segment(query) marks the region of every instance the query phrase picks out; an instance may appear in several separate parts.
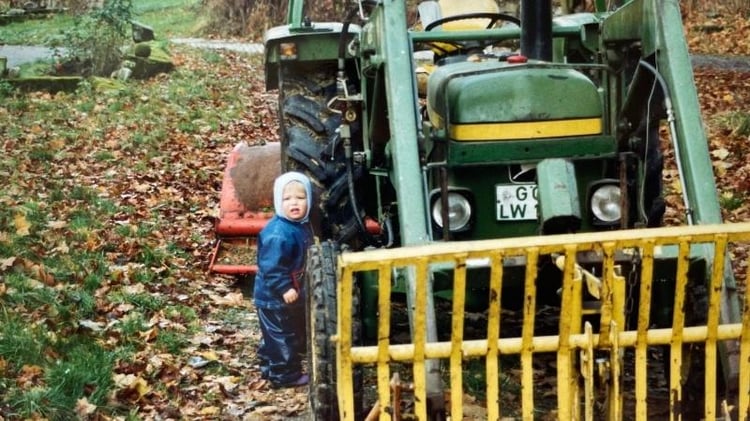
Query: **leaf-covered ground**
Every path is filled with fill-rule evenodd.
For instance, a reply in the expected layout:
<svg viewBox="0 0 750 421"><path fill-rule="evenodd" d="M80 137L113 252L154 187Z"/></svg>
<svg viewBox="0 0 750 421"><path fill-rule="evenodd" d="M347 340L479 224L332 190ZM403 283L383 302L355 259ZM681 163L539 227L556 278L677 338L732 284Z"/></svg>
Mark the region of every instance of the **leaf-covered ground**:
<svg viewBox="0 0 750 421"><path fill-rule="evenodd" d="M206 272L226 155L238 140L277 139L275 93L265 93L261 59L228 52L206 52L173 45L177 71L145 82L133 82L119 91L51 95L35 93L0 104L0 140L3 150L0 160L0 278L0 397L0 419L14 419L15 403L25 399L33 404L33 392L54 386L50 362L73 363L64 353L69 337L94 338L96 346L112 354L111 392L102 398L83 386L74 413L36 411L39 417L107 419L116 416L145 419L284 419L302 414L306 406L306 389L269 390L256 368L254 354L259 335L244 282ZM725 69L696 68L695 77L727 221L750 221L747 200L750 184L750 165L748 161L748 131L737 122L750 108L749 74ZM691 51L696 53L750 55L748 20L701 14L689 18L686 27ZM25 332L45 338L41 346L26 348L16 338ZM23 325L15 332L8 326ZM26 354L36 350L36 358Z"/></svg>

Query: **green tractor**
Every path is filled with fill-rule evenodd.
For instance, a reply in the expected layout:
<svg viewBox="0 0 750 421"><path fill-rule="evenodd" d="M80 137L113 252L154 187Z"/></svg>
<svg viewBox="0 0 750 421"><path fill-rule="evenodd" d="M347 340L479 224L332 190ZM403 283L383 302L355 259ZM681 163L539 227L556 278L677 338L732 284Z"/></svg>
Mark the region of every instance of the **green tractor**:
<svg viewBox="0 0 750 421"><path fill-rule="evenodd" d="M311 1L291 0L286 24L268 30L265 39L267 89L278 89L282 171L301 170L313 179L319 204L312 217L319 242L311 249L308 262L308 355L311 374L310 399L314 419L360 418L370 405L359 403L354 414L344 414L337 406L336 372L337 300L338 259L340 254L438 243L650 228L663 225L665 206L662 191L663 145L668 140L673 146L683 191L685 225L721 224L720 210L677 0L633 0L605 10L605 2L597 0L594 12L555 14L551 0L521 0L519 13L500 10L494 1L422 1L411 10L404 1L352 1L340 22L316 22ZM709 255L695 257L688 273L692 293L686 308L673 309L675 255L665 252L653 267L661 289L652 319L656 326L670 327L674 311L685 311L688 325L705 323L705 284L711 260ZM355 342L373 341L376 335L378 279L366 275L356 284L351 336ZM450 298L453 292L453 267L431 267L426 319L428 342L440 337L434 301ZM487 272L480 260L467 270L466 306L480 312L488 303ZM538 299L555 303L562 273L553 256L542 256L536 264L540 289ZM504 307L512 308L522 298L526 261L508 259L503 272ZM427 369L427 385L431 418L444 419L440 369ZM723 321L737 321L738 313L733 276L726 270ZM623 276L636 282L641 269L637 258L630 254L619 259ZM413 278L401 273L391 289L413 303ZM588 274L602 274L600 257L581 254L575 263ZM736 376L736 367L721 358L724 377ZM722 356L733 353L732 345L722 347Z"/></svg>

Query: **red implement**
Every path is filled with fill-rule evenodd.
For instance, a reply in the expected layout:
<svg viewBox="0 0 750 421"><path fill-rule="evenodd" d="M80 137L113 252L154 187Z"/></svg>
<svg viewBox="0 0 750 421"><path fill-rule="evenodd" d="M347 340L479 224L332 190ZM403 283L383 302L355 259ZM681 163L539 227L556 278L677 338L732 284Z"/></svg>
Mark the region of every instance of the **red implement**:
<svg viewBox="0 0 750 421"><path fill-rule="evenodd" d="M258 271L255 261L257 235L274 213L267 210L272 208L273 204L272 189L273 181L280 173L280 152L278 143L271 143L261 146L249 146L242 141L230 152L224 173L220 197L219 217L215 225L217 240L210 257L209 271L219 273L237 275L254 274Z"/></svg>

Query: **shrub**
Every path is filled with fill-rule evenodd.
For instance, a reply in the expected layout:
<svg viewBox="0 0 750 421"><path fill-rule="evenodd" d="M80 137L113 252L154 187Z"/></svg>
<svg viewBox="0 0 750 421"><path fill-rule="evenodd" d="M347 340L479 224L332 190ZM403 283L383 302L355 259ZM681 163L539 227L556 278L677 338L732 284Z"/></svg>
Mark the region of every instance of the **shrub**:
<svg viewBox="0 0 750 421"><path fill-rule="evenodd" d="M74 26L63 34L63 43L65 50L62 56L64 61L58 65L58 70L67 73L73 73L88 76L92 75L107 76L114 70L118 68L122 57L121 50L126 41L132 13L132 0L112 0L105 2L104 7L92 10L87 13L76 18Z"/></svg>

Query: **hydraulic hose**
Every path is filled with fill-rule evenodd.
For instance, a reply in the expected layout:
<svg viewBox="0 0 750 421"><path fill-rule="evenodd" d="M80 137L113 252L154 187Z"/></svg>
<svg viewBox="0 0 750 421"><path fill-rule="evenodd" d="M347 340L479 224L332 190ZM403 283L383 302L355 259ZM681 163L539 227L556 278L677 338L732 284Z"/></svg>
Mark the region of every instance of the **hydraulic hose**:
<svg viewBox="0 0 750 421"><path fill-rule="evenodd" d="M693 225L692 210L689 199L684 189L685 184L683 171L680 156L680 148L677 139L675 123L675 115L671 99L671 95L667 83L657 69L645 60L640 60L638 64L652 73L662 89L664 94L664 103L667 115L667 119L669 126L670 135L675 153L675 158L680 182L683 187L683 200L685 205L687 221L689 225ZM649 104L650 106L650 97Z"/></svg>
<svg viewBox="0 0 750 421"><path fill-rule="evenodd" d="M366 240L369 244L374 245L378 243L372 235L370 235L362 218L356 198L354 183L353 154L351 144L351 135L348 123L344 123L340 128L342 133L344 148L347 178L347 184L351 206L358 226ZM344 20L339 40L338 53L338 60L337 95L346 95L347 90L346 85L346 47L348 30L352 20L356 15L360 13L360 8L352 8L347 14Z"/></svg>
<svg viewBox="0 0 750 421"><path fill-rule="evenodd" d="M354 186L353 163L353 156L350 137L344 137L344 146L348 189L350 202L358 227L363 234L367 242L371 245L376 245L378 243L372 235L370 235L365 225L360 213L356 198L355 186Z"/></svg>

